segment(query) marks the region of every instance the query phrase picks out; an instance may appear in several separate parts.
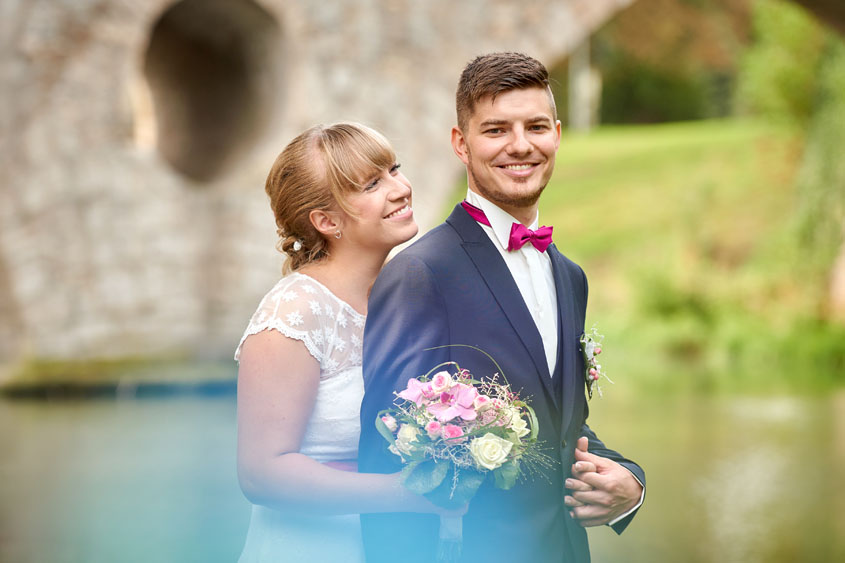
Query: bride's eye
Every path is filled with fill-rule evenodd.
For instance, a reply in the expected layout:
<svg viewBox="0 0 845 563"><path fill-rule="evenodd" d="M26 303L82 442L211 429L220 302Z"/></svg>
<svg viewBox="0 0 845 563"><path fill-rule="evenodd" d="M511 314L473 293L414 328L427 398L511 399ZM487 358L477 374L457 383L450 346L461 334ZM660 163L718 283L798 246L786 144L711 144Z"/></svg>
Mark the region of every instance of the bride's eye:
<svg viewBox="0 0 845 563"><path fill-rule="evenodd" d="M380 177L376 177L369 183L364 186L363 191L370 191L375 188L378 184L380 179Z"/></svg>
<svg viewBox="0 0 845 563"><path fill-rule="evenodd" d="M389 170L390 175L394 175L399 172L398 171L401 166L401 164L397 162L393 164Z"/></svg>

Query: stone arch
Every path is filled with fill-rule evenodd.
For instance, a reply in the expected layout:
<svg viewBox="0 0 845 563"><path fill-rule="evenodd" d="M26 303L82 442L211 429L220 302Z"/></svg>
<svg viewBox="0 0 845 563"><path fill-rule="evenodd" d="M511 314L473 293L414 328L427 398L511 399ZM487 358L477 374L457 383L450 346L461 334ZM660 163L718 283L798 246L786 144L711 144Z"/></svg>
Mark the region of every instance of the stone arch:
<svg viewBox="0 0 845 563"><path fill-rule="evenodd" d="M279 56L281 34L278 24L271 14L251 0L181 0L163 12L152 28L143 68L153 107L155 137L154 142L162 156L178 171L191 179L201 182L213 180L260 137L278 101L279 67L272 59Z"/></svg>

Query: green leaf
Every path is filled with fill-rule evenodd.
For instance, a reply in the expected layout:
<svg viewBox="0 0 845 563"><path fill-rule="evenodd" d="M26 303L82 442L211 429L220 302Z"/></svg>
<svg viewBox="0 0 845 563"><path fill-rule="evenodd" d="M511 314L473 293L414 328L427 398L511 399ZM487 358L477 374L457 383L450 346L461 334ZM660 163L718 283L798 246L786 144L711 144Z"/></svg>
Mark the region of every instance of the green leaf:
<svg viewBox="0 0 845 563"><path fill-rule="evenodd" d="M539 428L539 424L535 413L532 407L526 404L525 407L528 413L530 420L530 424L531 432L527 440L532 442L536 440L538 435Z"/></svg>
<svg viewBox="0 0 845 563"><path fill-rule="evenodd" d="M482 349L475 346L464 344L453 343L429 348L426 348L425 351L434 350L449 347L464 347L472 349L482 353L494 364L506 385L508 384L508 380L500 366L492 356ZM460 369L456 362L448 362L454 364Z"/></svg>
<svg viewBox="0 0 845 563"><path fill-rule="evenodd" d="M458 473L457 484L453 481L452 477L455 473L450 472L449 478L444 479L440 486L430 493L425 495L432 503L445 508L456 508L468 503L476 493L486 477L486 473L481 472L473 469L460 469Z"/></svg>
<svg viewBox="0 0 845 563"><path fill-rule="evenodd" d="M392 432L390 431L382 420L382 416L386 414L391 414L390 410L383 410L378 413L375 422L375 426L377 430L385 439L391 445L395 445L395 439Z"/></svg>
<svg viewBox="0 0 845 563"><path fill-rule="evenodd" d="M401 479L404 486L409 490L417 494L423 495L432 491L442 484L452 464L448 461L435 462L433 459L428 461L414 461L408 464L401 472Z"/></svg>
<svg viewBox="0 0 845 563"><path fill-rule="evenodd" d="M437 369L445 366L454 365L459 370L461 369L456 362L452 361L447 361L439 364L430 369L427 373L417 379L428 381L429 376L431 376ZM424 350L427 351L435 348L429 348Z"/></svg>
<svg viewBox="0 0 845 563"><path fill-rule="evenodd" d="M513 460L506 463L493 471L494 478L496 487L503 490L507 490L513 487L519 474L519 466L517 461Z"/></svg>

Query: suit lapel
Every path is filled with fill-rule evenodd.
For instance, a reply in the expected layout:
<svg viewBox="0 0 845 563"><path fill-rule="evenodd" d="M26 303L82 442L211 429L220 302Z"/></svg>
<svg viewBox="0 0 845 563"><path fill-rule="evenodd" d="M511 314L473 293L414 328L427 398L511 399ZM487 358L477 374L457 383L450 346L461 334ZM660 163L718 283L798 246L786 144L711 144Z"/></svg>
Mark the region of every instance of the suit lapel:
<svg viewBox="0 0 845 563"><path fill-rule="evenodd" d="M521 342L529 352L546 393L557 407L559 399L553 389L542 341L538 330L505 263L498 251L479 225L458 205L447 220L463 239L462 247L470 258L510 323Z"/></svg>
<svg viewBox="0 0 845 563"><path fill-rule="evenodd" d="M572 284L566 271L566 267L563 257L554 245L549 246L548 252L552 262L558 307L559 321L559 339L558 346L559 350L558 363L556 367L556 377L561 377L562 391L562 396L559 404L563 413L561 430L564 434L570 423L574 409L576 395L582 388L577 370L576 346L574 344L576 338L574 322L575 316L575 305L573 301L574 296Z"/></svg>

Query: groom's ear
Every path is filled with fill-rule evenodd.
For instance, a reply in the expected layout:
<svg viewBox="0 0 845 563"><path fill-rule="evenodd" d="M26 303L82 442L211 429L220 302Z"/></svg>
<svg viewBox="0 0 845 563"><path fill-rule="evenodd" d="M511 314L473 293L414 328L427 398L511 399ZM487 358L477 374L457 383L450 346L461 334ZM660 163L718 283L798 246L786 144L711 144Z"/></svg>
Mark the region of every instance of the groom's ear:
<svg viewBox="0 0 845 563"><path fill-rule="evenodd" d="M466 139L463 133L459 127L456 126L451 129L451 140L453 149L456 154L465 165L468 164L469 159L468 156L468 151L466 143Z"/></svg>
<svg viewBox="0 0 845 563"><path fill-rule="evenodd" d="M314 228L327 238L334 237L340 226L340 218L337 212L322 210L312 210L309 214L309 219Z"/></svg>

